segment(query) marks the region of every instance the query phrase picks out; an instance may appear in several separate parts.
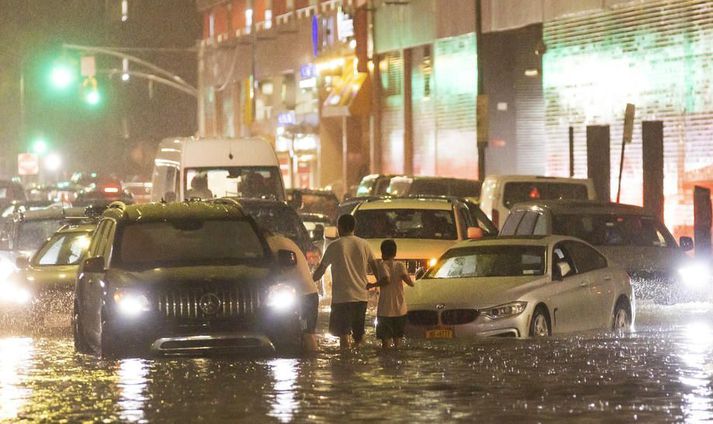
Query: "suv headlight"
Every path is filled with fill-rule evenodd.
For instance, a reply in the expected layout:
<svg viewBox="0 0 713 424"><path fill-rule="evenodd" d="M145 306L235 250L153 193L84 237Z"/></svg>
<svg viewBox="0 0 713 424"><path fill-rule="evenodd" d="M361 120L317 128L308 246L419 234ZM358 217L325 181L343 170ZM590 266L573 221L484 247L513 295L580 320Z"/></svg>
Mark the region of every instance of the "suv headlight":
<svg viewBox="0 0 713 424"><path fill-rule="evenodd" d="M11 304L23 305L28 303L32 299L32 295L29 290L14 283L10 282L11 283L5 284L0 286L0 303Z"/></svg>
<svg viewBox="0 0 713 424"><path fill-rule="evenodd" d="M121 289L117 289L114 294L114 301L118 309L122 314L130 316L135 316L150 309L150 303L147 297L142 294Z"/></svg>
<svg viewBox="0 0 713 424"><path fill-rule="evenodd" d="M512 317L518 315L526 310L527 302L521 301L513 302L480 310L484 315L493 320L498 319Z"/></svg>
<svg viewBox="0 0 713 424"><path fill-rule="evenodd" d="M294 287L286 284L280 283L269 288L266 303L272 309L279 311L285 311L291 309L297 302L297 295Z"/></svg>
<svg viewBox="0 0 713 424"><path fill-rule="evenodd" d="M684 285L693 288L697 288L702 286L710 280L711 275L711 271L707 264L700 262L692 262L678 269L679 276Z"/></svg>

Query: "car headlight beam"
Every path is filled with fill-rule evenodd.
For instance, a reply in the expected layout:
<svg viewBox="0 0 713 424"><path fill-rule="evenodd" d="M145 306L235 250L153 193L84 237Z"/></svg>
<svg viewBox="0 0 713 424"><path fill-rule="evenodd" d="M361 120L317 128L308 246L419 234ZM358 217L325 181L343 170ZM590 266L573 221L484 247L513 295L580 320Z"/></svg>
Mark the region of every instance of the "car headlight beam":
<svg viewBox="0 0 713 424"><path fill-rule="evenodd" d="M278 311L286 311L291 309L297 302L297 295L294 287L281 283L273 286L269 289L266 302L267 306Z"/></svg>
<svg viewBox="0 0 713 424"><path fill-rule="evenodd" d="M11 304L24 305L31 301L32 297L31 292L27 289L23 287L12 284L7 284L0 287L0 303Z"/></svg>
<svg viewBox="0 0 713 424"><path fill-rule="evenodd" d="M520 314L525 311L528 302L520 301L505 304L483 309L481 311L484 315L493 320L512 317Z"/></svg>
<svg viewBox="0 0 713 424"><path fill-rule="evenodd" d="M150 309L150 303L147 297L142 294L119 289L114 294L114 301L119 311L124 315L131 316L135 316L147 311Z"/></svg>
<svg viewBox="0 0 713 424"><path fill-rule="evenodd" d="M683 284L692 288L699 288L709 281L711 277L711 270L705 263L695 262L682 267L678 269L678 273Z"/></svg>

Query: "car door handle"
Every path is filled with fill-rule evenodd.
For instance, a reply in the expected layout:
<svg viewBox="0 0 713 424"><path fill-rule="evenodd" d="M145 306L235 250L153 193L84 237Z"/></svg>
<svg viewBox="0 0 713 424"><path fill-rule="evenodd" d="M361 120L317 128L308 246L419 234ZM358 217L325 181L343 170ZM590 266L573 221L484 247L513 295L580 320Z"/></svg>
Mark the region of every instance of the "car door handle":
<svg viewBox="0 0 713 424"><path fill-rule="evenodd" d="M580 282L579 286L582 287L588 287L590 283L588 282L590 281L584 281Z"/></svg>
<svg viewBox="0 0 713 424"><path fill-rule="evenodd" d="M607 281L611 281L612 280L612 276L610 275L605 275L603 278L603 280Z"/></svg>

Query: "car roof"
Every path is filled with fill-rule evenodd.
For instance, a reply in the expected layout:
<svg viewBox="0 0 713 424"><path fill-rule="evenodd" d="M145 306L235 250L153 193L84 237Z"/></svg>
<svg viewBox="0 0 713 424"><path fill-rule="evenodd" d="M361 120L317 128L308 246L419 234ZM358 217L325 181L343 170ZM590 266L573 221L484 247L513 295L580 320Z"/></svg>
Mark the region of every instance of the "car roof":
<svg viewBox="0 0 713 424"><path fill-rule="evenodd" d="M189 201L165 203L152 203L127 205L121 202L113 202L101 216L127 222L152 222L168 220L193 219L199 218L204 219L241 219L247 216L240 205L236 201L229 199L217 199L208 202L198 201Z"/></svg>
<svg viewBox="0 0 713 424"><path fill-rule="evenodd" d="M289 205L286 202L274 199L252 198L245 198L229 197L237 202L241 205L249 209L256 207L269 207L284 208L291 209Z"/></svg>
<svg viewBox="0 0 713 424"><path fill-rule="evenodd" d="M459 248L476 246L501 246L506 245L547 246L561 241L570 240L587 243L574 237L558 235L535 235L533 236L499 236L494 238L472 239L459 242L453 245L452 248Z"/></svg>
<svg viewBox="0 0 713 424"><path fill-rule="evenodd" d="M584 213L613 214L623 214L647 216L654 216L653 213L639 206L609 202L592 200L542 200L538 201L530 201L518 203L511 208L511 212L516 210L531 209L535 209L548 210L556 214L580 214Z"/></svg>
<svg viewBox="0 0 713 424"><path fill-rule="evenodd" d="M545 182L549 181L553 182L576 183L582 183L590 181L586 178L560 177L547 176L535 175L489 175L484 179L489 180L512 181L539 182L540 181Z"/></svg>
<svg viewBox="0 0 713 424"><path fill-rule="evenodd" d="M18 213L19 220L24 221L45 220L69 218L85 218L85 208L77 207L64 208L58 207L50 207L45 209L33 210Z"/></svg>
<svg viewBox="0 0 713 424"><path fill-rule="evenodd" d="M420 197L418 198L381 198L373 200L368 200L362 203L358 206L358 210L401 209L420 209L443 210L450 210L452 207L453 200L448 198L432 197Z"/></svg>
<svg viewBox="0 0 713 424"><path fill-rule="evenodd" d="M96 223L83 223L79 224L67 224L58 229L56 233L64 233L85 232L91 232L95 230L97 226Z"/></svg>

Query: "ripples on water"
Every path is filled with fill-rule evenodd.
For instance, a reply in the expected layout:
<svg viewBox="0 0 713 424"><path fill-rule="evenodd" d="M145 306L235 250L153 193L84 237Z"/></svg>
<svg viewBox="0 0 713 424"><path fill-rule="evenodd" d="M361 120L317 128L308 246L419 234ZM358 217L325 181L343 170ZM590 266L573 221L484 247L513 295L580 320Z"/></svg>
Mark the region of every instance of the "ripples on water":
<svg viewBox="0 0 713 424"><path fill-rule="evenodd" d="M495 339L431 344L411 342L405 350L381 355L374 340L357 353L340 354L333 338L322 339L323 353L303 359L132 359L109 361L74 354L70 335L29 337L11 336L0 339L0 422L93 420L109 422L184 421L325 422L352 420L427 421L479 420L505 422L525 421L694 422L713 420L713 304L689 304L670 307L640 306L635 334L591 333L540 340Z"/></svg>

